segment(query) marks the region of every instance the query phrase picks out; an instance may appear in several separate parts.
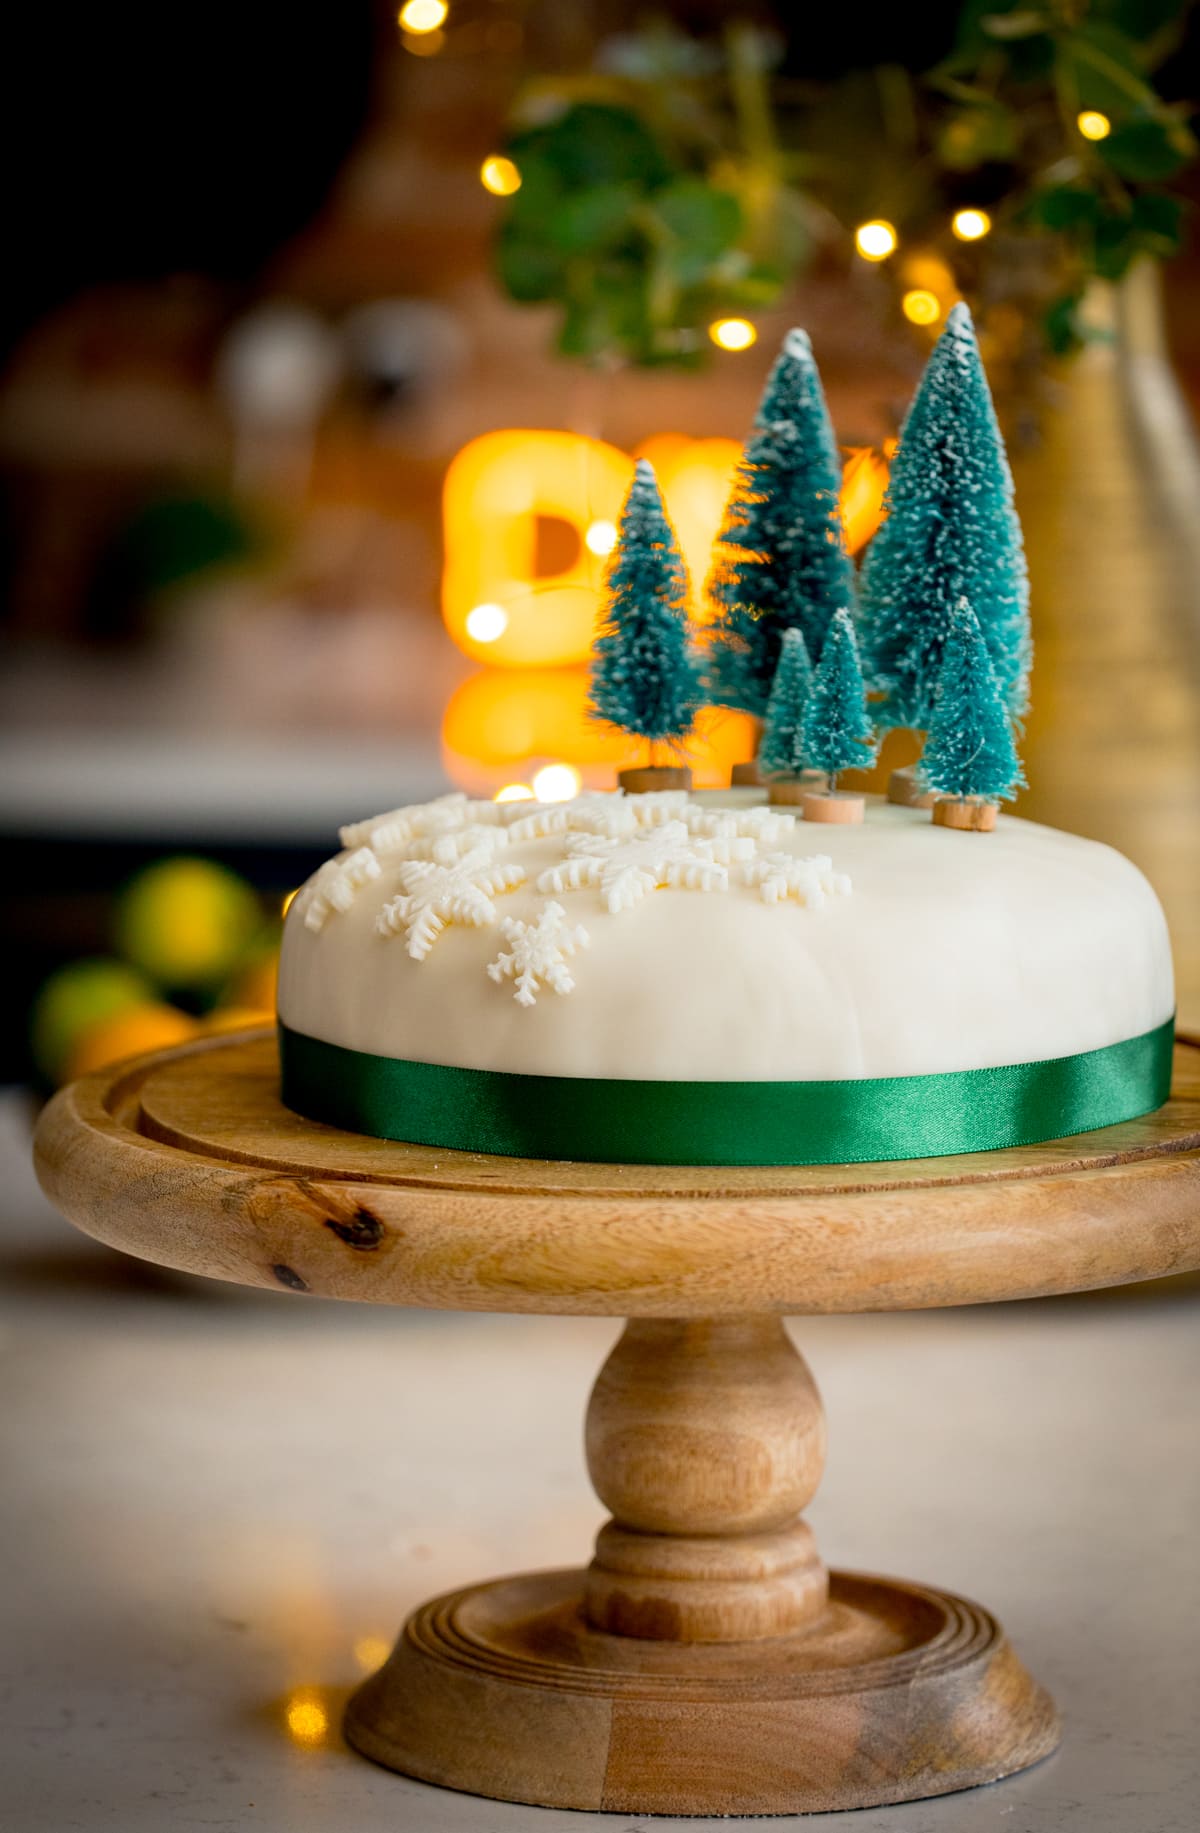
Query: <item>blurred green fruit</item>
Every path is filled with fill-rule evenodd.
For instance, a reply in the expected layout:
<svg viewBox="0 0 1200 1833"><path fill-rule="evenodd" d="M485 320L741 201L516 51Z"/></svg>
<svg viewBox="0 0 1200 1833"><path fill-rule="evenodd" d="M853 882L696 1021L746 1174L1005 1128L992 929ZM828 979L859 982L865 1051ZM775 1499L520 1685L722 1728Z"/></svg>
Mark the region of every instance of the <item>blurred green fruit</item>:
<svg viewBox="0 0 1200 1833"><path fill-rule="evenodd" d="M244 881L222 866L203 859L181 856L166 859L143 870L131 881L118 900L114 934L120 953L160 984L171 989L206 989L229 975L263 922L258 897Z"/></svg>
<svg viewBox="0 0 1200 1833"><path fill-rule="evenodd" d="M55 972L43 985L34 1003L31 1025L32 1052L38 1071L50 1081L58 1081L79 1038L91 1026L153 999L153 989L142 974L124 962L107 958L94 958L77 961Z"/></svg>

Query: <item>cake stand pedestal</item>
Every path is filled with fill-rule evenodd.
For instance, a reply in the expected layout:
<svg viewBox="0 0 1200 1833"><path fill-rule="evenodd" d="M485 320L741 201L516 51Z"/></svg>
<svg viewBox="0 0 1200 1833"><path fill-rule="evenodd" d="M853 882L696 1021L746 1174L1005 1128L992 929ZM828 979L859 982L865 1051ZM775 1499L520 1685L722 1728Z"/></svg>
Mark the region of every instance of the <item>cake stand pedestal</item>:
<svg viewBox="0 0 1200 1833"><path fill-rule="evenodd" d="M1063 1142L958 1158L853 1167L698 1169L519 1161L376 1141L299 1120L280 1105L274 1039L260 1032L190 1044L79 1081L54 1098L37 1129L38 1170L49 1197L79 1226L115 1247L189 1272L346 1299L449 1308L626 1316L630 1321L594 1388L587 1419L588 1466L611 1515L587 1569L506 1578L440 1597L413 1613L388 1663L351 1698L345 1735L360 1752L410 1776L500 1799L635 1814L771 1814L900 1802L990 1782L1047 1756L1060 1737L1056 1712L985 1609L928 1585L825 1570L801 1513L821 1477L825 1433L817 1389L780 1322L786 1313L903 1309L1054 1293L1163 1275L1200 1266L1200 1048L1179 1046L1172 1099L1153 1116Z"/></svg>

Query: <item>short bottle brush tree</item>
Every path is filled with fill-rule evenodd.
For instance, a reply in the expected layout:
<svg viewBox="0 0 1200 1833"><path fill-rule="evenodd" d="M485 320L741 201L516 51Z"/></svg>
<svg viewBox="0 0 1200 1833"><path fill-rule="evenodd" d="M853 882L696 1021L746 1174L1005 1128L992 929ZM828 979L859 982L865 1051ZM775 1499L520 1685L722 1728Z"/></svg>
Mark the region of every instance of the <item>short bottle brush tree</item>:
<svg viewBox="0 0 1200 1833"><path fill-rule="evenodd" d="M763 777L783 779L771 784L771 796L774 801L796 801L799 779L807 768L802 739L803 718L811 691L814 672L802 632L798 628L784 631L779 661L767 706L759 763Z"/></svg>
<svg viewBox="0 0 1200 1833"><path fill-rule="evenodd" d="M868 550L861 577L859 624L866 677L883 698L873 709L879 726L927 729L954 609L964 595L973 606L1005 707L1016 718L1026 710L1032 650L1028 614L1028 584L1020 525L1014 507L1011 475L967 305L956 305L930 358L903 427L886 500L887 517Z"/></svg>
<svg viewBox="0 0 1200 1833"><path fill-rule="evenodd" d="M1011 798L1024 779L1014 742L1013 725L979 622L969 602L963 597L953 612L944 649L920 772L921 781L941 798L934 806L934 821L941 825L987 830L995 824L995 803Z"/></svg>
<svg viewBox="0 0 1200 1833"><path fill-rule="evenodd" d="M826 794L811 793L804 797L804 818L831 821L862 821L863 797L836 795L837 777L843 769L868 767L875 756L874 734L867 708L864 683L852 619L848 610L841 607L830 624L804 712L801 734L801 748L808 767L825 771L830 785Z"/></svg>
<svg viewBox="0 0 1200 1833"><path fill-rule="evenodd" d="M761 718L765 715L786 629L800 629L813 662L819 659L828 624L838 606L853 603L855 573L843 541L840 511L841 460L806 332L791 330L768 380L753 429L737 468L732 494L717 542L707 591L716 609L708 670L709 698L716 704L739 709Z"/></svg>
<svg viewBox="0 0 1200 1833"><path fill-rule="evenodd" d="M689 580L676 537L668 519L652 466L641 459L621 514L618 540L607 575L602 629L593 647L589 709L595 717L646 742L648 770L621 773L624 786L631 789L672 786L687 779L689 773L660 765L657 754L665 747L676 753L690 735L702 700L699 662L694 652L688 610Z"/></svg>

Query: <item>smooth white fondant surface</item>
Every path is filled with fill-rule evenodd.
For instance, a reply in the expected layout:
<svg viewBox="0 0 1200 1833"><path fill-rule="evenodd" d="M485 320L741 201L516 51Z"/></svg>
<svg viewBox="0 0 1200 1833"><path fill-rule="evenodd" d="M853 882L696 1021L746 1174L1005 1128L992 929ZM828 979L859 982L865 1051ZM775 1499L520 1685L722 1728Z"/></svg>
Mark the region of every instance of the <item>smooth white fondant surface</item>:
<svg viewBox="0 0 1200 1833"><path fill-rule="evenodd" d="M1004 815L988 837L933 827L928 813L869 799L863 826L798 825L769 850L829 854L853 890L813 910L793 901L767 904L752 887L734 882L726 893L660 888L616 916L587 888L559 896L572 922L585 925L591 942L572 962L576 990L522 1007L486 970L504 944L499 926L447 928L423 962L411 959L401 938L376 933L379 911L397 892L398 860L383 858L381 874L314 932L294 905L285 927L279 982L279 1015L290 1028L356 1050L404 1059L555 1076L709 1080L837 1079L945 1072L1069 1055L1138 1035L1165 1021L1174 1009L1171 958L1164 916L1149 883L1126 858L1101 844ZM564 855L561 837L511 844L503 859L526 868L526 882L496 900L498 915L533 920L546 903L536 877ZM759 791L696 799L741 808L764 799Z"/></svg>

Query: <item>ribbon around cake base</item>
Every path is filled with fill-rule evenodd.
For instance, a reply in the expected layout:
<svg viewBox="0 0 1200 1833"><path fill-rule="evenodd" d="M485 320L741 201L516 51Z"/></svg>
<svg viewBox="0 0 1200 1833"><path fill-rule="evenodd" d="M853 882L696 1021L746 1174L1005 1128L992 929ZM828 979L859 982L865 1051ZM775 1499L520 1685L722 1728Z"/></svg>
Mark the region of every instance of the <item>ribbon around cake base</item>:
<svg viewBox="0 0 1200 1833"><path fill-rule="evenodd" d="M945 1156L1030 1144L1096 1130L1160 1107L1169 1094L1174 1018L1142 1035L1072 1056L966 1071L852 1080L740 1082L570 1078L474 1069L388 1058L338 1046L280 1026L283 1103L304 1117L357 1133L441 1148L522 1158L667 1165L817 1165Z"/></svg>

